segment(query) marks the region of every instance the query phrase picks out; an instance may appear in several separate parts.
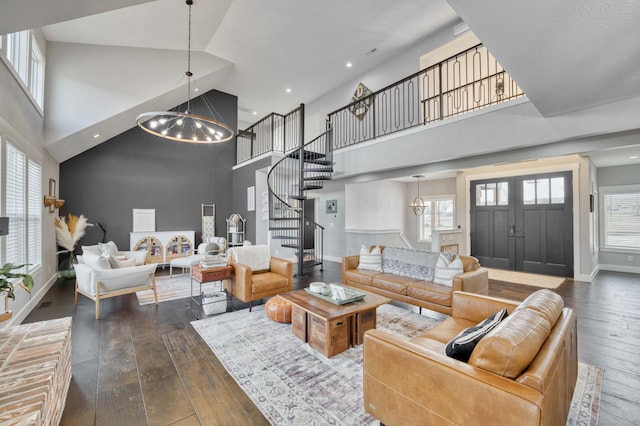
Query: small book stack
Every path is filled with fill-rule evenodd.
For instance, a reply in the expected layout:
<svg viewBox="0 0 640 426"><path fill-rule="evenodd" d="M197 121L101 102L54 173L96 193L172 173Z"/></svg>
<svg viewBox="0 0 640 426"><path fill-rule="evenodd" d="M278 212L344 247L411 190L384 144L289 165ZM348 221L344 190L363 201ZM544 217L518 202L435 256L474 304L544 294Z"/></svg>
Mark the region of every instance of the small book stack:
<svg viewBox="0 0 640 426"><path fill-rule="evenodd" d="M215 256L207 256L200 261L200 269L206 269L217 268L227 266L227 260L225 255L217 255Z"/></svg>

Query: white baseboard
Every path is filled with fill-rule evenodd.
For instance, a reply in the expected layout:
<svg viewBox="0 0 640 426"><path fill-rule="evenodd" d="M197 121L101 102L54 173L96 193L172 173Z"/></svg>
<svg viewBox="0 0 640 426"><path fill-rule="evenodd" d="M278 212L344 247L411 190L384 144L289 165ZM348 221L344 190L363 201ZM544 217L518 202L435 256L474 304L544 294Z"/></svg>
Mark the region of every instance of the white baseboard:
<svg viewBox="0 0 640 426"><path fill-rule="evenodd" d="M55 283L58 278L57 273L48 279L44 285L34 294L32 292L29 302L22 307L18 312L14 312L12 317L8 322L7 326L18 325L22 323L35 307L39 304L42 299Z"/></svg>
<svg viewBox="0 0 640 426"><path fill-rule="evenodd" d="M618 272L631 273L640 274L640 267L636 266L630 266L610 264L600 264L599 267L600 270Z"/></svg>
<svg viewBox="0 0 640 426"><path fill-rule="evenodd" d="M595 267L590 274L579 274L575 275L573 279L576 281L587 282L593 282L600 269L600 265L596 265Z"/></svg>
<svg viewBox="0 0 640 426"><path fill-rule="evenodd" d="M332 261L333 262L342 263L342 257L328 256L324 256L324 260Z"/></svg>

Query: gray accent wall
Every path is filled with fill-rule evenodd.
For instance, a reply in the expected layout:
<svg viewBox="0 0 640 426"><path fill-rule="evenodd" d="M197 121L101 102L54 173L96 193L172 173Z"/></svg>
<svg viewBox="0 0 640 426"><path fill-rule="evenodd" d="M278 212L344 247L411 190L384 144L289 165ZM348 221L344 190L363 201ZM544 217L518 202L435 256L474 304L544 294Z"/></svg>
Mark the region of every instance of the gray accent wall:
<svg viewBox="0 0 640 426"><path fill-rule="evenodd" d="M112 240L122 249L129 249L129 234L132 230L132 209L155 209L157 231L196 230L196 245L201 240L201 204L216 204L216 235L226 236L226 219L233 211L234 203L233 176L236 154L236 140L217 144L196 144L176 142L156 137L143 131L133 124L131 129L87 151L60 164L59 194L66 204L60 209L60 215L71 213L75 215L84 214L90 222L99 222L106 228L106 240ZM237 97L213 90L204 95L215 108L217 118L226 123L237 133ZM90 227L80 243L86 245L100 241L102 234L98 227ZM198 111L199 102L192 102L194 113L210 116L209 111Z"/></svg>

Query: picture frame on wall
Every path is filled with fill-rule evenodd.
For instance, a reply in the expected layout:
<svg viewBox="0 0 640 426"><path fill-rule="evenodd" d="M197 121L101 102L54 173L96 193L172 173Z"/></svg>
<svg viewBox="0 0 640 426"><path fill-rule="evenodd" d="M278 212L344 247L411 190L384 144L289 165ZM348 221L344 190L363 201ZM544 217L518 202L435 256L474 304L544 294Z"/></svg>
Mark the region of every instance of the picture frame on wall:
<svg viewBox="0 0 640 426"><path fill-rule="evenodd" d="M337 214L338 211L337 200L327 200L326 203L326 213L329 214Z"/></svg>

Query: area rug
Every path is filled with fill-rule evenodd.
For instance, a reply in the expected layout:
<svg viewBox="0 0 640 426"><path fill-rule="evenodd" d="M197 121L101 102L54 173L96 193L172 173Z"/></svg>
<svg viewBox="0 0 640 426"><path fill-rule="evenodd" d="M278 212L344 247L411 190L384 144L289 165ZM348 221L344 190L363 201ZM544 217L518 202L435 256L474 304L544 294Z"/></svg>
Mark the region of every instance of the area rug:
<svg viewBox="0 0 640 426"><path fill-rule="evenodd" d="M186 298L191 297L191 279L189 273L171 276L168 275L156 276L156 290L159 303L171 300ZM152 290L144 290L136 293L137 298L140 305L155 303ZM202 284L202 292L212 292L220 289L219 283L213 282ZM199 294L199 284L195 280L193 284L195 295Z"/></svg>
<svg viewBox="0 0 640 426"><path fill-rule="evenodd" d="M246 394L250 397L269 422L274 425L297 425L306 424L329 425L378 425L377 421L364 411L362 396L362 346L353 348L328 359L301 341L291 333L291 324L279 324L268 319L263 310L264 305L254 306L252 313L245 310L227 313L191 323ZM596 425L598 415L602 369L580 363L579 370L580 377L567 424L574 425L581 424ZM378 308L377 327L399 336L413 337L434 326L439 321L392 305L384 305Z"/></svg>
<svg viewBox="0 0 640 426"><path fill-rule="evenodd" d="M537 287L549 289L556 289L565 281L565 277L560 277L537 274L528 273L497 269L486 268L489 272L489 279L499 281Z"/></svg>

